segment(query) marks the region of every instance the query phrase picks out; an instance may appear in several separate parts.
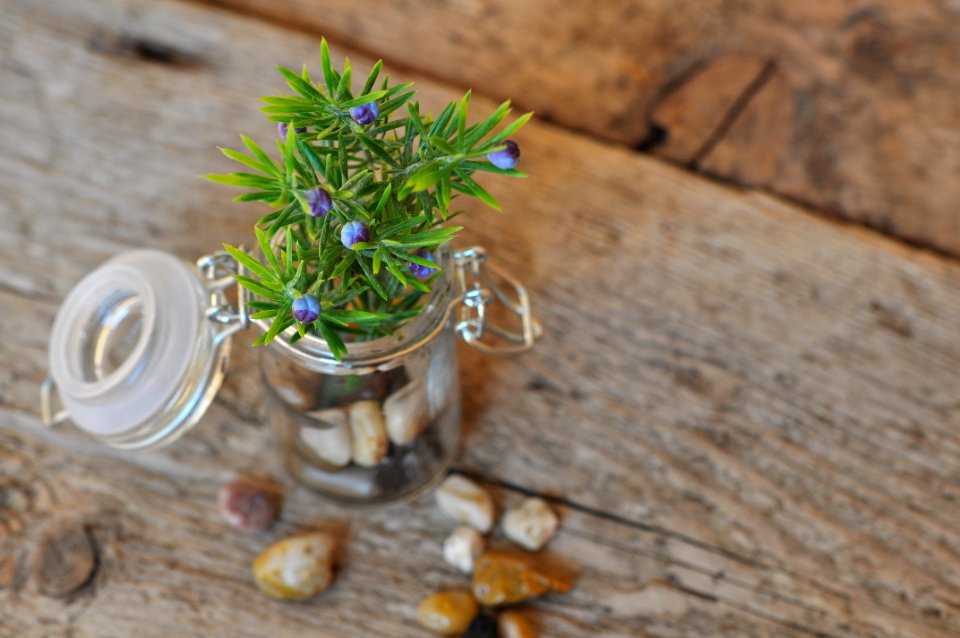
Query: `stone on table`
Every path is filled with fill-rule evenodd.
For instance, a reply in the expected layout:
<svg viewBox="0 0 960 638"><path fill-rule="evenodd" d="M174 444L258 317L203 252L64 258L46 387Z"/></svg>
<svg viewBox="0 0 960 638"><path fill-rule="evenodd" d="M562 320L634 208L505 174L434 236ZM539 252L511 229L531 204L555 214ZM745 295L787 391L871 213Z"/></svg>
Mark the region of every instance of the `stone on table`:
<svg viewBox="0 0 960 638"><path fill-rule="evenodd" d="M258 588L267 596L283 600L306 600L314 597L329 587L333 577L333 569L335 542L332 536L326 533L312 533L288 538L273 544L257 557L253 563L253 572Z"/></svg>
<svg viewBox="0 0 960 638"><path fill-rule="evenodd" d="M507 610L500 615L498 622L499 638L536 638L536 632L532 624L526 616L515 610Z"/></svg>
<svg viewBox="0 0 960 638"><path fill-rule="evenodd" d="M270 527L279 515L283 502L283 488L277 481L263 477L250 477L238 478L222 486L218 492L218 503L221 515L228 524L237 529L244 531L261 531Z"/></svg>
<svg viewBox="0 0 960 638"><path fill-rule="evenodd" d="M536 551L542 548L555 534L559 525L559 521L555 513L543 499L537 498L527 498L520 505L505 512L501 521L501 526L505 535L511 540L528 550Z"/></svg>
<svg viewBox="0 0 960 638"><path fill-rule="evenodd" d="M472 572L476 557L482 553L485 544L482 535L471 527L464 526L456 529L448 536L443 545L443 556L445 561L460 571L468 574Z"/></svg>
<svg viewBox="0 0 960 638"><path fill-rule="evenodd" d="M442 511L455 520L467 524L481 532L486 533L490 531L493 525L495 508L491 496L482 488L471 480L459 475L451 475L436 489L435 496L438 505Z"/></svg>
<svg viewBox="0 0 960 638"><path fill-rule="evenodd" d="M479 607L476 601L469 591L451 590L436 593L422 600L416 610L416 617L419 623L425 628L439 634L448 636L461 634L466 630L479 611Z"/></svg>
<svg viewBox="0 0 960 638"><path fill-rule="evenodd" d="M477 559L474 570L472 586L474 595L481 604L491 606L510 605L552 592L561 593L569 590L573 583L565 577L559 576L542 566L534 556L497 551L487 551Z"/></svg>

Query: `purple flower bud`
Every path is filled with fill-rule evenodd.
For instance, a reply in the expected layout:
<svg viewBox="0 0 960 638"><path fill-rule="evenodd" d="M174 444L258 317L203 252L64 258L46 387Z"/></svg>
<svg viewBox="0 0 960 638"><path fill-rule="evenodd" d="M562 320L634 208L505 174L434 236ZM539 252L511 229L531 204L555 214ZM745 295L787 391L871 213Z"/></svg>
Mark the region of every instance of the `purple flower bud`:
<svg viewBox="0 0 960 638"><path fill-rule="evenodd" d="M352 221L345 224L341 231L341 242L348 248L352 249L355 244L368 241L370 237L368 228L365 224L359 221Z"/></svg>
<svg viewBox="0 0 960 638"><path fill-rule="evenodd" d="M304 324L308 324L316 321L319 316L321 308L318 300L313 294L306 294L301 297L295 299L292 305L292 311L294 316L297 321Z"/></svg>
<svg viewBox="0 0 960 638"><path fill-rule="evenodd" d="M507 139L504 143L505 148L491 153L487 155L487 159L496 167L502 169L512 169L516 167L520 156L520 149L516 142Z"/></svg>
<svg viewBox="0 0 960 638"><path fill-rule="evenodd" d="M324 190L320 188L315 188L305 192L305 198L309 205L310 209L310 214L314 217L322 217L332 208L332 201L330 195Z"/></svg>
<svg viewBox="0 0 960 638"><path fill-rule="evenodd" d="M425 279L432 275L438 269L415 263L411 261L409 264L409 271L416 277L420 279ZM431 253L425 250L421 250L416 253L416 256L432 261L433 261L433 257Z"/></svg>
<svg viewBox="0 0 960 638"><path fill-rule="evenodd" d="M278 122L277 126L278 134L281 139L286 139L288 127L288 122ZM305 133L307 129L304 127L298 127L294 129L296 133Z"/></svg>
<svg viewBox="0 0 960 638"><path fill-rule="evenodd" d="M377 118L379 114L378 108L375 101L363 105L352 107L348 110L353 120L359 124L365 126L374 122Z"/></svg>

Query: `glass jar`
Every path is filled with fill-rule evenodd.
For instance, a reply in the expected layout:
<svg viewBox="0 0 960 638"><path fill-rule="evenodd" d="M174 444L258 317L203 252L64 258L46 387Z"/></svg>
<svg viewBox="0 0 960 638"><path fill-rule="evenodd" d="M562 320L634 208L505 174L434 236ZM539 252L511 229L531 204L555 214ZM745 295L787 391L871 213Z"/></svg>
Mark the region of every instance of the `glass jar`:
<svg viewBox="0 0 960 638"><path fill-rule="evenodd" d="M323 339L308 336L292 344L281 334L262 353L262 370L267 392L267 417L278 431L287 470L297 481L343 504L376 505L414 496L440 478L457 453L460 436L461 406L456 347L456 336L482 351L505 355L529 349L540 334L525 291L514 279L488 265L482 248L440 252L442 273L423 311L393 336L348 344L348 353L338 362ZM237 288L238 306L229 305L225 292L244 268L224 252L200 258L195 269L168 253L141 249L116 256L87 276L70 292L55 319L50 345L50 376L41 387L41 414L45 425L56 425L68 419L106 445L128 449L169 444L197 423L219 389L227 364L231 335L249 325L246 290ZM498 306L519 317L519 332L491 325L489 310ZM267 324L254 322L265 332Z"/></svg>
<svg viewBox="0 0 960 638"><path fill-rule="evenodd" d="M455 283L449 250L442 262L443 272L423 312L395 335L371 341L348 344L348 354L336 362L325 341L309 335L293 344L279 338L264 350L262 358L263 378L272 392L267 416L278 431L287 470L297 481L345 504L376 504L413 496L431 485L453 461L459 444L461 409L454 321L450 312Z"/></svg>

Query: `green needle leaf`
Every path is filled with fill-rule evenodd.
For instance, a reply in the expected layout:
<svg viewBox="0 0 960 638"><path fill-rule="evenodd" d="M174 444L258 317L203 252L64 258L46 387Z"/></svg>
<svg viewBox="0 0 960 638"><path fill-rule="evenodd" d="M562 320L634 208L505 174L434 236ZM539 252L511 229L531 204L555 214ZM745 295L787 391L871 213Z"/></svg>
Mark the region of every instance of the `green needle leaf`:
<svg viewBox="0 0 960 638"><path fill-rule="evenodd" d="M264 338L264 345L269 345L277 335L293 324L293 319L286 316L290 311L291 302L284 305L278 315L273 321Z"/></svg>
<svg viewBox="0 0 960 638"><path fill-rule="evenodd" d="M468 90L464 96L460 101L457 114L458 128L458 139L462 140L465 136L467 116L470 98L472 92Z"/></svg>
<svg viewBox="0 0 960 638"><path fill-rule="evenodd" d="M350 64L349 59L345 59L344 68L337 87L336 94L336 99L341 100L349 96L352 76L352 70Z"/></svg>
<svg viewBox="0 0 960 638"><path fill-rule="evenodd" d="M317 322L318 327L336 360L341 361L343 356L347 354L347 349L343 341L335 331L331 329L323 319L323 315L321 315L321 321Z"/></svg>
<svg viewBox="0 0 960 638"><path fill-rule="evenodd" d="M240 137L246 147L260 162L264 167L268 167L270 170L268 172L278 177L282 176L282 172L280 169L254 141L245 135L240 134Z"/></svg>
<svg viewBox="0 0 960 638"><path fill-rule="evenodd" d="M321 60L322 70L324 77L325 84L328 94L333 95L333 91L339 81L339 75L334 71L331 63L328 45L326 40L322 37L321 42Z"/></svg>
<svg viewBox="0 0 960 638"><path fill-rule="evenodd" d="M255 227L255 232L261 251L268 261L278 279L280 279L279 274L281 273L281 269L273 250L267 237L259 227Z"/></svg>
<svg viewBox="0 0 960 638"><path fill-rule="evenodd" d="M281 293L271 289L249 278L237 274L236 279L238 284L253 293L267 299L271 299L277 301L283 301L284 297Z"/></svg>
<svg viewBox="0 0 960 638"><path fill-rule="evenodd" d="M364 95L368 94L375 84L383 65L382 59L375 63L367 79L364 84L362 91ZM373 99L379 99L378 97Z"/></svg>
<svg viewBox="0 0 960 638"><path fill-rule="evenodd" d="M289 225L286 229L286 240L285 263L284 274L289 273L293 268L293 258L294 248L293 233Z"/></svg>
<svg viewBox="0 0 960 638"><path fill-rule="evenodd" d="M263 281L277 284L281 282L265 267L259 262L243 251L228 245L224 244L224 249L237 261L249 270L259 276Z"/></svg>

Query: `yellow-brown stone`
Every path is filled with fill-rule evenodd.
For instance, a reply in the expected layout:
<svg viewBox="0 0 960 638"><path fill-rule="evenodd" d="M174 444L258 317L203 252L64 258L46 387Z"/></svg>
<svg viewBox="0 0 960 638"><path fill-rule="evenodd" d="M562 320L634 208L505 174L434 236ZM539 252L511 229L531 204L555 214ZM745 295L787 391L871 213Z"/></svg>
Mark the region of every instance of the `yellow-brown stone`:
<svg viewBox="0 0 960 638"><path fill-rule="evenodd" d="M532 624L524 615L517 611L513 610L502 612L498 620L498 632L499 638L536 638L537 634Z"/></svg>
<svg viewBox="0 0 960 638"><path fill-rule="evenodd" d="M442 635L455 635L463 633L479 611L479 606L471 593L467 591L457 590L438 592L421 601L416 610L416 616L419 623L427 629Z"/></svg>
<svg viewBox="0 0 960 638"><path fill-rule="evenodd" d="M333 565L334 539L327 533L312 533L285 539L273 544L257 557L253 564L253 572L258 588L269 597L285 600L308 600L328 588L333 578Z"/></svg>
<svg viewBox="0 0 960 638"><path fill-rule="evenodd" d="M496 551L488 551L480 556L475 563L473 582L473 594L482 605L496 606L513 604L552 592L560 593L567 591L573 586L568 578L556 575L544 567L532 556Z"/></svg>

